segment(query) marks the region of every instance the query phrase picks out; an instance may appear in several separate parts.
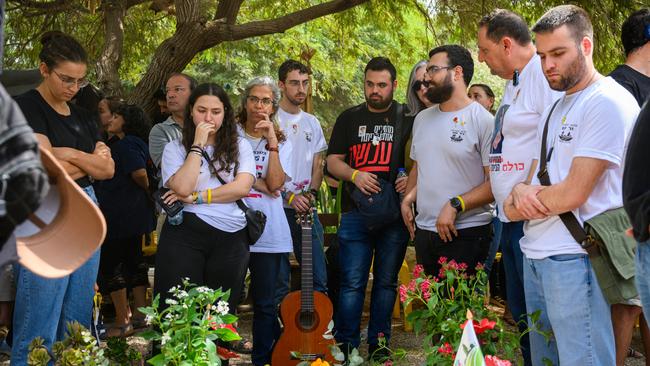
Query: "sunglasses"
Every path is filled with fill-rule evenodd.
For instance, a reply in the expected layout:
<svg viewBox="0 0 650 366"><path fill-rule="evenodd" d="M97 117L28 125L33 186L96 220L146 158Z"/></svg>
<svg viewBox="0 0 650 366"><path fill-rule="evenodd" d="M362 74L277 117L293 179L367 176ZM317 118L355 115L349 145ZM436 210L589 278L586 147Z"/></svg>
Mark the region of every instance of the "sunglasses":
<svg viewBox="0 0 650 366"><path fill-rule="evenodd" d="M430 86L430 82L428 81L418 80L416 81L415 81L412 87L412 89L414 92L418 92L421 88L423 85L426 89L427 88Z"/></svg>

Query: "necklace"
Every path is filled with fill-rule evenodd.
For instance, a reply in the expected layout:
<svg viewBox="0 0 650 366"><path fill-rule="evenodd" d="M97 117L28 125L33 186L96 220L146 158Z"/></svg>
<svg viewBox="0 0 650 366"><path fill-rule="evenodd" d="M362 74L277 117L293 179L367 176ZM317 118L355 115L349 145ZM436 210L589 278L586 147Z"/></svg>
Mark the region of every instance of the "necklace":
<svg viewBox="0 0 650 366"><path fill-rule="evenodd" d="M258 137L253 136L246 131L244 130L246 136L249 140L254 140L258 142L254 149L252 150L256 151L260 151L259 150L260 145L264 139L264 136ZM251 141L252 144L253 141Z"/></svg>

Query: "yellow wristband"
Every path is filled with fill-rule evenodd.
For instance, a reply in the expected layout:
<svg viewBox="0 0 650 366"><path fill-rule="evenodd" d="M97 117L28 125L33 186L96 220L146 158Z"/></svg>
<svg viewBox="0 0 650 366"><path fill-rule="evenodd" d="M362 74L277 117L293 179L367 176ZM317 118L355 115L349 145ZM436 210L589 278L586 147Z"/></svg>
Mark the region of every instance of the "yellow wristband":
<svg viewBox="0 0 650 366"><path fill-rule="evenodd" d="M192 193L192 197L193 203L195 203L196 204L198 200L198 193L199 192L195 191L193 192Z"/></svg>
<svg viewBox="0 0 650 366"><path fill-rule="evenodd" d="M460 196L462 195L458 195L457 197L459 200L461 204L461 212L464 212L466 208L465 203L462 197Z"/></svg>
<svg viewBox="0 0 650 366"><path fill-rule="evenodd" d="M291 193L291 194L288 200L288 204L290 205L295 197L295 193Z"/></svg>
<svg viewBox="0 0 650 366"><path fill-rule="evenodd" d="M351 178L351 182L353 182L354 183L356 176L359 172L359 170L354 170L354 172L352 174Z"/></svg>
<svg viewBox="0 0 650 366"><path fill-rule="evenodd" d="M207 203L209 204L213 203L211 202L212 200L212 189L208 189L207 192Z"/></svg>

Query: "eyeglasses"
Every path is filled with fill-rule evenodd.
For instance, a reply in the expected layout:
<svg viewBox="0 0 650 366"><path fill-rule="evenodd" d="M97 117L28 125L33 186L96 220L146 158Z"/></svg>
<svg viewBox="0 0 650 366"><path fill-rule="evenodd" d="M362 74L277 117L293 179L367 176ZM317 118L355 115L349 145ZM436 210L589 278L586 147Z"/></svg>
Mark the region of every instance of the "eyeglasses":
<svg viewBox="0 0 650 366"><path fill-rule="evenodd" d="M173 91L173 92L178 93L184 92L188 88L180 87L176 87L172 88L166 88L162 90L167 94Z"/></svg>
<svg viewBox="0 0 650 366"><path fill-rule="evenodd" d="M456 66L448 66L440 67L442 66L431 65L426 68L426 72L430 75L434 75L436 73L441 70L454 68Z"/></svg>
<svg viewBox="0 0 650 366"><path fill-rule="evenodd" d="M309 80L303 80L301 84L301 81L299 80L290 80L285 83L288 85L294 87L299 87L302 83L302 85L305 89L306 88L309 86L310 82Z"/></svg>
<svg viewBox="0 0 650 366"><path fill-rule="evenodd" d="M265 106L269 106L272 105L273 101L271 98L263 98L261 99L255 96L248 96L247 99L247 101L253 104L257 104L261 102L261 104Z"/></svg>
<svg viewBox="0 0 650 366"><path fill-rule="evenodd" d="M417 80L413 83L412 88L412 89L414 92L418 92L423 86L426 88L428 88L430 86L430 82L425 80Z"/></svg>
<svg viewBox="0 0 650 366"><path fill-rule="evenodd" d="M66 87L71 87L76 85L79 89L86 87L89 83L89 81L88 80L84 78L78 79L73 78L59 73L54 70L51 70L61 81Z"/></svg>

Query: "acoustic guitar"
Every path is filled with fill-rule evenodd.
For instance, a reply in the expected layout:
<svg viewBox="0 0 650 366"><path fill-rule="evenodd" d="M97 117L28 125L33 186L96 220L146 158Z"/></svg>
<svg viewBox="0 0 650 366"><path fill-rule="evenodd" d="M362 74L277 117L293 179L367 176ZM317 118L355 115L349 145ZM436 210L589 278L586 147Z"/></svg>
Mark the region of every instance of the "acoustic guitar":
<svg viewBox="0 0 650 366"><path fill-rule="evenodd" d="M272 366L294 366L303 361L311 362L319 358L332 363L334 360L328 347L335 344L334 339L326 339L322 336L326 333L333 314L333 307L328 297L324 294L313 289L312 244L312 211L308 213L298 214L297 221L301 225L302 241L301 290L292 292L287 295L281 304L280 312L284 325L284 330L273 350L272 361Z"/></svg>

